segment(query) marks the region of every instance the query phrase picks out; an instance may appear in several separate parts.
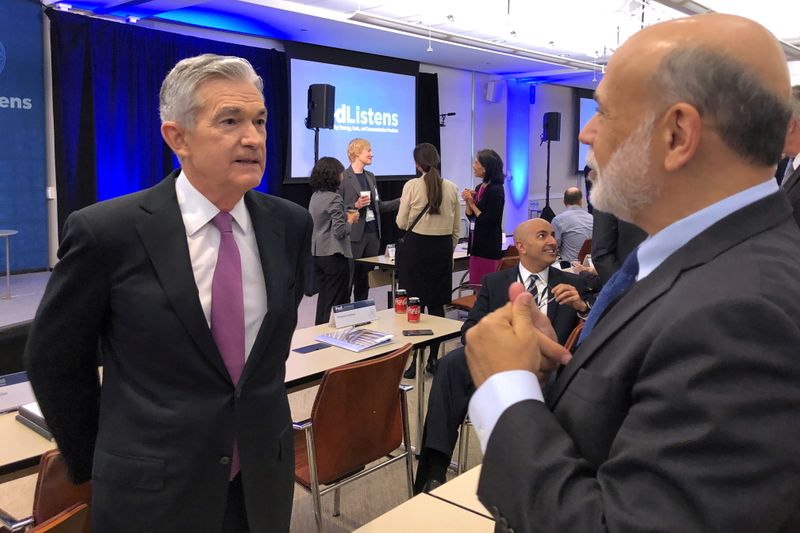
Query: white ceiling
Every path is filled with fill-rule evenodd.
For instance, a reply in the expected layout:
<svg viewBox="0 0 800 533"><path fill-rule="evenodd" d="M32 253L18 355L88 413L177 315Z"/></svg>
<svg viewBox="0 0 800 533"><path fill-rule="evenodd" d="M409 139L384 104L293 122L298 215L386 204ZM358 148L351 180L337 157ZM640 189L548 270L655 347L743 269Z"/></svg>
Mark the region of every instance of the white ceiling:
<svg viewBox="0 0 800 533"><path fill-rule="evenodd" d="M563 0L556 2L519 0L280 0L68 0L74 9L89 11L99 15L121 17L134 15L140 18L219 28L249 34L347 49L492 74L502 77L521 77L593 88L604 63L616 47L642 26L710 8L724 12L740 14L761 22L786 43L800 44L800 3L777 0L703 0L703 6L691 0ZM800 62L793 62L793 83L800 83ZM541 52L554 62L534 59ZM395 29L380 28L388 19ZM56 0L44 0L48 4L58 4ZM567 66L553 63L575 62Z"/></svg>

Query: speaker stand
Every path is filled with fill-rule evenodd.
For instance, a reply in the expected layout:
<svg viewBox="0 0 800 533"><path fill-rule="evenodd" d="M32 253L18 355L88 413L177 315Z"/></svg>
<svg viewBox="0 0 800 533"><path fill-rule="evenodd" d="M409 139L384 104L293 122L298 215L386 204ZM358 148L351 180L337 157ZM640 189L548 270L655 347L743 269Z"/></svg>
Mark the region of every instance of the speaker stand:
<svg viewBox="0 0 800 533"><path fill-rule="evenodd" d="M315 133L314 142L314 162L315 166L318 161L319 157L319 127L314 127L316 128L313 128Z"/></svg>
<svg viewBox="0 0 800 533"><path fill-rule="evenodd" d="M550 222L556 216L550 205L550 165L551 155L550 151L551 147L551 140L547 139L546 166L546 191L545 206L542 210L541 214L541 218Z"/></svg>

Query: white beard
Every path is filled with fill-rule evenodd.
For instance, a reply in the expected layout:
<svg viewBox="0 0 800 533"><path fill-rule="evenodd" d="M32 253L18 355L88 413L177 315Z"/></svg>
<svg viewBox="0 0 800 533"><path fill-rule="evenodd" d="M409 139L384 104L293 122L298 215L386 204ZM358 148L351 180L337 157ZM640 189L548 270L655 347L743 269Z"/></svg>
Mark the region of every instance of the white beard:
<svg viewBox="0 0 800 533"><path fill-rule="evenodd" d="M658 183L650 175L650 148L655 120L654 113L648 113L637 128L631 133L613 153L606 167L600 171L592 152L588 157L590 167L594 168L596 175L592 178L591 203L600 210L614 215L621 220L631 222L633 214L651 205L658 194Z"/></svg>

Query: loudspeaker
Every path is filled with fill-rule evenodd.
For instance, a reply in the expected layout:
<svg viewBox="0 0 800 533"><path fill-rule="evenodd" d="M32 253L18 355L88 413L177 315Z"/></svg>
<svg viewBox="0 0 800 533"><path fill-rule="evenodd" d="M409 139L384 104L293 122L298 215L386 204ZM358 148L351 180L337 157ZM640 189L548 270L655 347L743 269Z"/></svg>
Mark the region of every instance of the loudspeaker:
<svg viewBox="0 0 800 533"><path fill-rule="evenodd" d="M327 84L313 84L308 87L308 113L305 122L306 127L310 129L316 128L329 129L334 128L335 87Z"/></svg>
<svg viewBox="0 0 800 533"><path fill-rule="evenodd" d="M484 96L486 101L494 103L498 102L500 99L500 83L502 82L491 80L486 83Z"/></svg>
<svg viewBox="0 0 800 533"><path fill-rule="evenodd" d="M546 112L543 117L543 128L542 141L560 141L560 128L561 116L560 112Z"/></svg>

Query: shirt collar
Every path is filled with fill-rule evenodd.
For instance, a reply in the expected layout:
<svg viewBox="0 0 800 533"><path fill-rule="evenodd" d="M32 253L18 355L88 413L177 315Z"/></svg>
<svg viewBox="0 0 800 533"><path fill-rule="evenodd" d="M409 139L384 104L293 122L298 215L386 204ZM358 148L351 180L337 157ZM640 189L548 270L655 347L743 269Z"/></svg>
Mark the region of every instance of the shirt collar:
<svg viewBox="0 0 800 533"><path fill-rule="evenodd" d="M187 233L191 237L208 223L215 216L221 211L191 184L182 169L177 179L175 186L177 199ZM236 224L243 233L247 234L250 230L250 220L243 198L241 198L230 212Z"/></svg>
<svg viewBox="0 0 800 533"><path fill-rule="evenodd" d="M637 255L639 266L637 281L643 279L651 273L671 255L695 237L726 216L779 190L773 177L764 182L739 192L702 209L669 225L657 233L647 238L638 248Z"/></svg>
<svg viewBox="0 0 800 533"><path fill-rule="evenodd" d="M581 206L577 205L568 205L565 210L571 211L578 210L583 210Z"/></svg>
<svg viewBox="0 0 800 533"><path fill-rule="evenodd" d="M529 277L534 274L529 271L523 266L521 261L518 266L519 266L519 277L523 280L523 284L527 288L529 284ZM547 285L549 277L549 266L543 270L537 273L536 273L543 282Z"/></svg>

